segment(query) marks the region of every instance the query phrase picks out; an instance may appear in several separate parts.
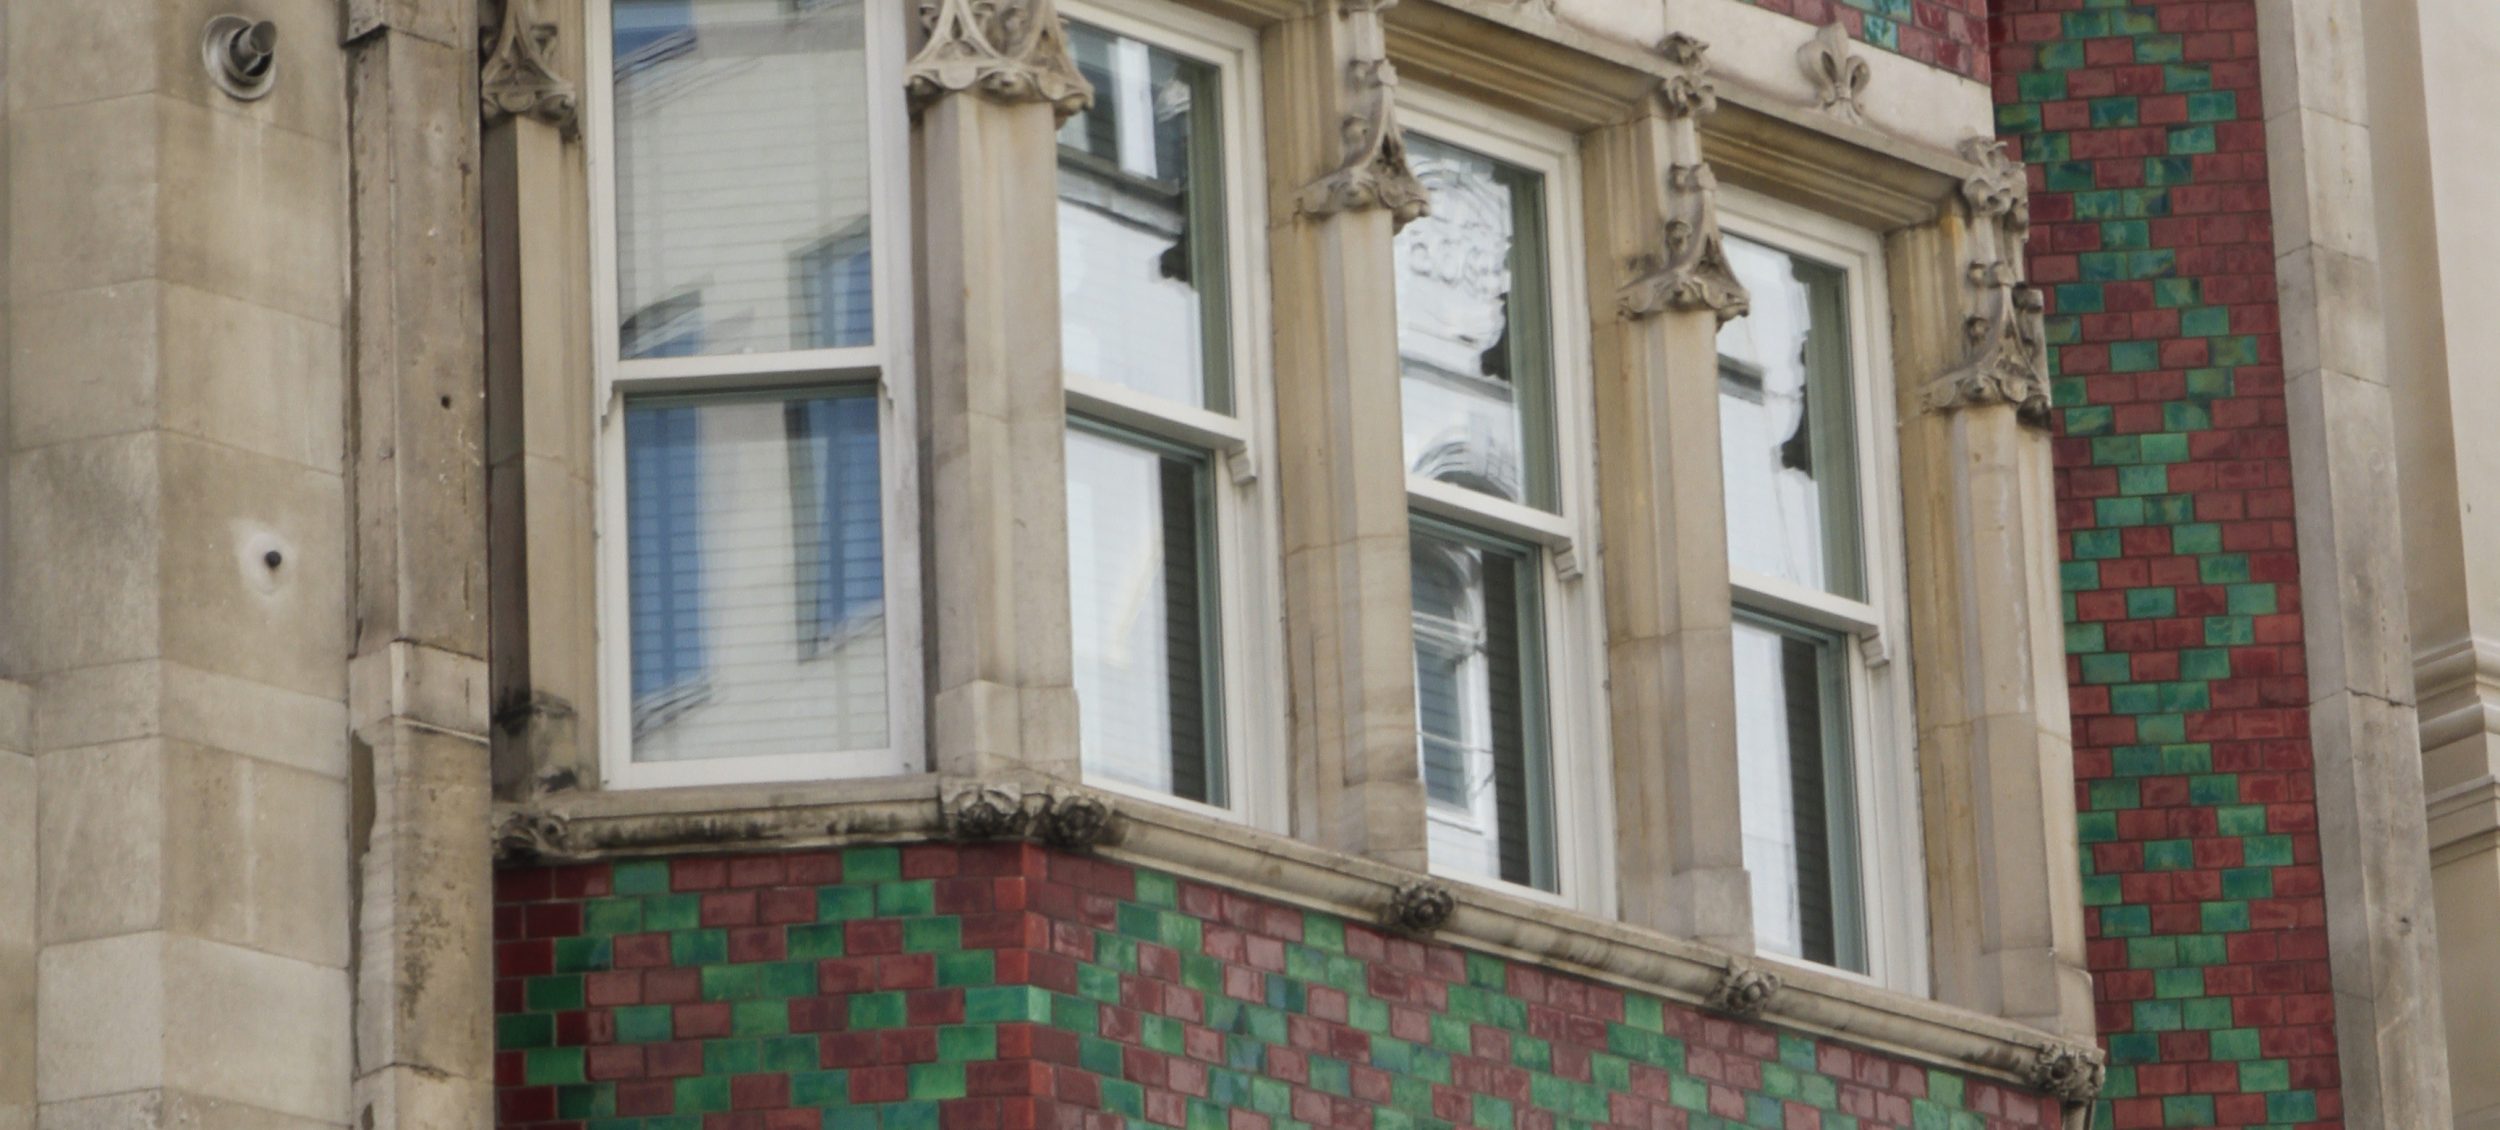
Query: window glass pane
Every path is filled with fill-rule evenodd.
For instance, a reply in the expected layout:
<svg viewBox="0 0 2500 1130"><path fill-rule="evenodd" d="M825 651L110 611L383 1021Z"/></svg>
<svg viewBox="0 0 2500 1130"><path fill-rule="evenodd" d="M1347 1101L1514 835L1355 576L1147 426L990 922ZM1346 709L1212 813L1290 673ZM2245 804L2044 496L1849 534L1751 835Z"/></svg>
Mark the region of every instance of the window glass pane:
<svg viewBox="0 0 2500 1130"><path fill-rule="evenodd" d="M1072 52L1097 93L1093 106L1060 128L1059 209L1063 360L1068 372L1121 385L1193 406L1229 412L1225 231L1217 69L1153 45L1082 24L1069 24Z"/></svg>
<svg viewBox="0 0 2500 1130"><path fill-rule="evenodd" d="M792 397L751 395L637 398L626 405L628 574L634 759L647 761L878 749L888 741L877 400L866 394L812 394Z"/></svg>
<svg viewBox="0 0 2500 1130"><path fill-rule="evenodd" d="M1418 520L1412 539L1419 754L1429 806L1429 849L1435 866L1553 890L1550 785L1547 774L1537 555L1533 552Z"/></svg>
<svg viewBox="0 0 2500 1130"><path fill-rule="evenodd" d="M1848 756L1845 677L1840 638L1748 616L1739 616L1733 634L1745 860L1752 882L1757 941L1765 951L1860 971L1866 970L1859 892L1855 797Z"/></svg>
<svg viewBox="0 0 2500 1130"><path fill-rule="evenodd" d="M739 353L866 345L872 341L868 233L870 163L861 0L613 0L615 182L622 357Z"/></svg>
<svg viewBox="0 0 2500 1130"><path fill-rule="evenodd" d="M1204 803L1225 805L1220 742L1216 612L1209 477L1206 460L1128 437L1079 426L1068 434L1067 451L1072 634L1085 772Z"/></svg>
<svg viewBox="0 0 2500 1130"><path fill-rule="evenodd" d="M1733 567L1863 600L1848 337L1841 272L1750 241L1730 237L1726 250L1737 275L1752 294L1751 312L1719 330L1721 423L1730 556Z"/></svg>
<svg viewBox="0 0 2500 1130"><path fill-rule="evenodd" d="M1410 166L1431 195L1431 213L1401 229L1394 243L1404 408L1404 448L1410 473L1548 509L1554 505L1543 186L1539 174L1411 133L1407 137Z"/></svg>

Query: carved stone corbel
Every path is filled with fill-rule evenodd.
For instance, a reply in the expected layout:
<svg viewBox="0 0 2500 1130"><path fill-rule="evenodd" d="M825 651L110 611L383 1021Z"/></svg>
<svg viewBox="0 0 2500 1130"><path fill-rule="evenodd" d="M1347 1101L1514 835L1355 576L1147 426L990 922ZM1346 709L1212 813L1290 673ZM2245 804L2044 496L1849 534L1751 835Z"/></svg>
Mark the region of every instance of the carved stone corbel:
<svg viewBox="0 0 2500 1130"><path fill-rule="evenodd" d="M1295 201L1301 213L1319 217L1366 208L1386 208L1398 228L1427 214L1430 196L1410 170L1395 107L1398 76L1386 53L1380 14L1395 6L1397 0L1339 0L1337 16L1347 21L1354 54L1345 71L1348 111L1340 124L1345 153L1338 167L1301 189Z"/></svg>
<svg viewBox="0 0 2500 1130"><path fill-rule="evenodd" d="M2068 1103L2080 1104L2092 1102L2101 1091L2106 1079L2106 1067L2103 1054L2098 1048L2079 1044L2050 1044L2038 1048L2026 1070L2027 1083L2035 1089L2055 1096Z"/></svg>
<svg viewBox="0 0 2500 1130"><path fill-rule="evenodd" d="M941 800L941 816L947 835L961 840L984 840L1030 838L1059 848L1086 849L1116 840L1116 814L1107 800L1090 793L1054 790L1017 792L991 785L971 784L948 791Z"/></svg>
<svg viewBox="0 0 2500 1130"><path fill-rule="evenodd" d="M498 863L523 863L546 859L568 858L574 853L569 820L561 814L516 809L506 812L493 831L495 857Z"/></svg>
<svg viewBox="0 0 2500 1130"><path fill-rule="evenodd" d="M481 40L480 94L482 119L490 125L506 117L529 118L557 127L568 140L575 136L578 122L578 101L573 85L558 74L551 59L551 48L558 31L556 22L535 16L532 0L489 0L498 11Z"/></svg>
<svg viewBox="0 0 2500 1130"><path fill-rule="evenodd" d="M1658 50L1683 70L1662 83L1657 95L1668 122L1669 143L1663 252L1638 256L1631 265L1632 279L1617 295L1620 314L1635 320L1669 310L1712 310L1721 324L1747 313L1750 297L1727 261L1716 213L1716 179L1701 150L1698 119L1716 110L1716 88L1706 56L1707 43L1678 32L1663 41Z"/></svg>
<svg viewBox="0 0 2500 1130"><path fill-rule="evenodd" d="M2030 222L2024 170L1995 137L1973 137L1960 144L1960 153L1978 168L1963 183L1961 194L1970 233L1971 255L1963 274L1968 303L1963 364L1930 382L1923 399L1930 409L1942 411L1983 404L2010 404L2024 423L2045 428L2051 422L2042 296L2027 280L2023 249Z"/></svg>
<svg viewBox="0 0 2500 1130"><path fill-rule="evenodd" d="M1799 64L1815 90L1819 109L1845 121L1858 124L1864 120L1859 98L1872 78L1872 67L1866 59L1857 54L1855 44L1842 23L1835 22L1822 27L1798 53Z"/></svg>
<svg viewBox="0 0 2500 1130"><path fill-rule="evenodd" d="M948 94L969 91L1002 103L1046 102L1061 123L1092 105L1094 92L1069 55L1064 24L1052 0L921 0L918 10L925 43L906 68L905 83L914 113Z"/></svg>
<svg viewBox="0 0 2500 1130"><path fill-rule="evenodd" d="M1722 973L1720 979L1703 1003L1708 1009L1745 1019L1759 1015L1770 1000L1782 988L1782 979L1776 974L1753 966L1743 961L1732 961Z"/></svg>
<svg viewBox="0 0 2500 1130"><path fill-rule="evenodd" d="M1382 914L1382 922L1392 929L1411 934L1429 934L1446 926L1455 910L1455 894L1446 884L1427 880L1400 883L1392 892Z"/></svg>

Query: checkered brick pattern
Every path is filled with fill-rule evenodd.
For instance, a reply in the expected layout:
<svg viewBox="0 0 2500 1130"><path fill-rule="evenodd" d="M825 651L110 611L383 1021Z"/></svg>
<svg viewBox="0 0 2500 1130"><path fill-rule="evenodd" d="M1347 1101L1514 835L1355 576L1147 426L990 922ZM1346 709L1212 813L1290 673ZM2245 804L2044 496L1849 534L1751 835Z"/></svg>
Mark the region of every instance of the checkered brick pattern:
<svg viewBox="0 0 2500 1130"><path fill-rule="evenodd" d="M1025 846L935 844L736 858L704 857L506 871L498 877L496 1006L499 1125L508 1130L1513 1130L1577 1127L1988 1130L2055 1127L2055 1100L1568 977L1112 862Z"/></svg>
<svg viewBox="0 0 2500 1130"><path fill-rule="evenodd" d="M1999 0L1993 24L1999 133L2018 144L2033 177L2031 275L2048 292L2066 624L2092 970L2112 1069L2096 1127L2338 1126L2339 1098L2305 701L2302 636L2253 4L2248 0L2101 3L2096 0Z"/></svg>
<svg viewBox="0 0 2500 1130"><path fill-rule="evenodd" d="M1841 21L1852 37L1869 46L1971 77L1986 79L1989 59L1985 50L1987 0L1745 0L1755 6L1787 14L1818 27Z"/></svg>

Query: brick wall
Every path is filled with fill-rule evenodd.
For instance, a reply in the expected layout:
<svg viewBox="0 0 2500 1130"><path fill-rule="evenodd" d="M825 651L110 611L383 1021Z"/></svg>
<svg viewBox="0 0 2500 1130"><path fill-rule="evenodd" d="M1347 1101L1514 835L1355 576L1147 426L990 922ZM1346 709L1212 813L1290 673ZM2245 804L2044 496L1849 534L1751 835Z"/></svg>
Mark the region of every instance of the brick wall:
<svg viewBox="0 0 2500 1130"><path fill-rule="evenodd" d="M2057 422L2057 482L2086 901L2100 1022L2114 1064L2097 1127L2340 1125L2306 710L2300 607L2252 3L2247 0L2193 0L2121 6L2070 0L1998 0L1992 26L2000 133L2019 145L2033 179L2031 274L2046 292Z"/></svg>
<svg viewBox="0 0 2500 1130"><path fill-rule="evenodd" d="M1867 45L1971 77L1986 78L1989 60L1985 49L1987 0L1745 0L1755 6L1787 14L1818 27L1839 20L1853 37Z"/></svg>
<svg viewBox="0 0 2500 1130"><path fill-rule="evenodd" d="M932 845L732 858L707 857L504 871L498 879L496 987L499 1124L506 1130L1258 1130L1549 1130L1587 1126L2009 1130L2057 1125L2055 1100L1484 956L1118 864L1020 845Z"/></svg>

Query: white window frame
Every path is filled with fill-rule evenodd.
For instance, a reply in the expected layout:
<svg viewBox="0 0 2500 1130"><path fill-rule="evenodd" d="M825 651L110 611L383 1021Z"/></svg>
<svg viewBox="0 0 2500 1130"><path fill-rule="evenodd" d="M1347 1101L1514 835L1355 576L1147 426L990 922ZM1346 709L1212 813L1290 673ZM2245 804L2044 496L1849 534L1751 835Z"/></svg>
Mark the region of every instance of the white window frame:
<svg viewBox="0 0 2500 1130"><path fill-rule="evenodd" d="M1408 510L1536 547L1539 551L1548 765L1556 888L1553 892L1430 863L1434 875L1607 918L1617 914L1613 796L1606 752L1610 747L1597 531L1594 397L1585 288L1583 186L1577 140L1570 133L1458 95L1410 82L1400 87L1398 110L1404 128L1541 174L1545 207L1554 466L1556 476L1553 512L1408 474Z"/></svg>
<svg viewBox="0 0 2500 1130"><path fill-rule="evenodd" d="M596 542L601 709L599 761L604 787L624 789L886 776L923 772L927 763L923 701L917 441L912 332L909 131L902 78L906 35L898 5L863 0L869 148L875 168L869 179L874 341L870 346L627 360L621 357L610 0L586 0L583 120L591 214L592 346L598 462ZM888 694L886 749L643 762L632 760L630 615L627 584L624 413L625 395L807 388L872 385L878 392Z"/></svg>
<svg viewBox="0 0 2500 1130"><path fill-rule="evenodd" d="M1064 375L1067 412L1207 452L1212 488L1217 586L1224 781L1229 804L1217 807L1103 777L1087 776L1090 787L1275 832L1288 831L1290 770L1283 696L1264 692L1285 685L1281 624L1280 542L1271 354L1259 37L1256 30L1160 0L1129 0L1118 5L1062 0L1061 16L1164 48L1215 68L1219 88L1230 343L1230 415L1182 404L1068 370Z"/></svg>
<svg viewBox="0 0 2500 1130"><path fill-rule="evenodd" d="M1867 600L1850 600L1797 583L1731 568L1730 580L1736 605L1837 634L1857 646L1841 648L1848 699L1849 754L1856 800L1860 894L1868 973L1763 952L1765 958L1920 996L1929 992L1923 847L1908 632L1908 599L1893 371L1883 247L1878 233L1752 191L1723 185L1718 200L1723 231L1841 270L1844 279L1863 578Z"/></svg>

